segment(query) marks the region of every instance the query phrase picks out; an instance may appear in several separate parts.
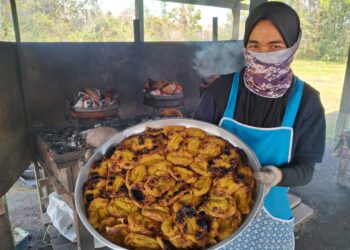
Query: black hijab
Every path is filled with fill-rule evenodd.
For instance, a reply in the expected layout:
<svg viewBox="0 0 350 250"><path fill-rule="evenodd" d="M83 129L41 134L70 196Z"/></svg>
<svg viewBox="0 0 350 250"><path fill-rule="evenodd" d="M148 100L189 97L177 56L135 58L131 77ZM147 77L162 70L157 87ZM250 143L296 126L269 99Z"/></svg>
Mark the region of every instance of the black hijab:
<svg viewBox="0 0 350 250"><path fill-rule="evenodd" d="M300 32L301 32L299 16L290 6L284 3L280 2L272 2L274 1L264 3L258 6L251 12L246 21L244 39L244 46L246 47L249 37L253 29L258 22L263 19L267 19L273 23L279 31L284 40L287 47L292 47L298 39Z"/></svg>

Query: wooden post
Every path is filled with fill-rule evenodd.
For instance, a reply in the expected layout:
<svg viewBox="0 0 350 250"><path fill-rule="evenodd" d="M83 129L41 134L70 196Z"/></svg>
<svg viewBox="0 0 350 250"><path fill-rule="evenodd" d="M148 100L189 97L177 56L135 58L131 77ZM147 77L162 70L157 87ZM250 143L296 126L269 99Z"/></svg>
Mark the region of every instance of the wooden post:
<svg viewBox="0 0 350 250"><path fill-rule="evenodd" d="M238 2L237 2L236 1L235 6L232 10L233 18L232 35L232 40L238 40L239 38L240 19L240 17L241 4Z"/></svg>
<svg viewBox="0 0 350 250"><path fill-rule="evenodd" d="M135 19L139 20L139 41L144 41L144 7L143 0L135 0Z"/></svg>
<svg viewBox="0 0 350 250"><path fill-rule="evenodd" d="M74 214L73 212L74 219L74 223L76 228L77 236L77 246L78 250L93 250L95 249L94 244L94 238L86 228L79 217L77 212L76 209L74 198L74 194L72 193L68 199L70 199L69 203L74 206Z"/></svg>
<svg viewBox="0 0 350 250"><path fill-rule="evenodd" d="M0 198L0 250L13 250L15 249L14 244L14 242L12 234L12 230L8 215L8 211L5 196L4 196Z"/></svg>
<svg viewBox="0 0 350 250"><path fill-rule="evenodd" d="M44 195L43 190L39 181L41 178L39 170L39 166L37 161L34 161L34 170L35 176L37 187L37 192L39 204L39 206L41 213L42 214L46 212L46 206L40 201L42 201L41 198L45 196Z"/></svg>
<svg viewBox="0 0 350 250"><path fill-rule="evenodd" d="M265 2L267 2L267 0L250 0L250 5L249 10L250 12L256 7L261 4Z"/></svg>
<svg viewBox="0 0 350 250"><path fill-rule="evenodd" d="M133 19L134 33L134 39L135 43L140 43L141 41L141 35L140 24L140 20L136 19L134 21Z"/></svg>
<svg viewBox="0 0 350 250"><path fill-rule="evenodd" d="M344 82L342 93L340 108L336 125L335 133L334 138L335 141L339 139L339 137L343 131L348 125L348 124L350 117L350 46L349 48L347 64L346 72Z"/></svg>
<svg viewBox="0 0 350 250"><path fill-rule="evenodd" d="M212 37L213 35L213 41L218 41L218 17L213 17L213 26L212 33L213 31Z"/></svg>
<svg viewBox="0 0 350 250"><path fill-rule="evenodd" d="M12 17L14 28L16 40L17 43L19 43L21 42L20 33L18 17L17 9L16 5L16 1L14 0L10 0L11 7Z"/></svg>

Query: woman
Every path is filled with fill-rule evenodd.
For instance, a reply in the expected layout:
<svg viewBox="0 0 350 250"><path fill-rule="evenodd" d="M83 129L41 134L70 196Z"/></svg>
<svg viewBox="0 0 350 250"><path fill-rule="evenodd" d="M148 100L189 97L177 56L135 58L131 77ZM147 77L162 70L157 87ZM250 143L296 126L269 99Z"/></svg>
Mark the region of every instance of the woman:
<svg viewBox="0 0 350 250"><path fill-rule="evenodd" d="M322 161L325 142L325 121L324 110L317 91L296 77L290 68L293 57L299 45L301 34L299 17L293 9L284 3L276 2L268 2L260 5L252 11L246 22L244 41L244 55L246 59L246 66L240 72L222 76L215 81L204 93L194 115L195 119L201 120L217 124L231 131L248 144L255 152L263 167L263 171L255 173L255 178L263 183L268 187L264 201L264 206L258 215L241 235L225 248L232 249L294 249L293 217L289 204L287 195L288 187L304 185L311 181L315 164Z"/></svg>

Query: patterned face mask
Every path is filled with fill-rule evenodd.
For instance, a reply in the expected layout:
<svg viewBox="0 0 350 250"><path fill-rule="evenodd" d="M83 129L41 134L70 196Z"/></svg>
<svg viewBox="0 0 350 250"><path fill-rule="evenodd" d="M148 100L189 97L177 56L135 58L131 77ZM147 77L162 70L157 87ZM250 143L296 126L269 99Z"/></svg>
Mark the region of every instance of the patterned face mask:
<svg viewBox="0 0 350 250"><path fill-rule="evenodd" d="M246 87L254 93L260 96L270 98L277 98L284 95L291 85L292 77L293 73L290 67L294 55L299 45L301 37L301 33L297 41L292 47L274 52L254 52L244 49L244 54L246 61L246 68L243 77Z"/></svg>

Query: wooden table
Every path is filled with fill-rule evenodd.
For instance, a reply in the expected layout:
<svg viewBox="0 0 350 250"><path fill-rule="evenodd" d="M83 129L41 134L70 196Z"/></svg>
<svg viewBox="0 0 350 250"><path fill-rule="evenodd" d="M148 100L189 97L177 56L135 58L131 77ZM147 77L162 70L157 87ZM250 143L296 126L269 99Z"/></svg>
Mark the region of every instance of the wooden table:
<svg viewBox="0 0 350 250"><path fill-rule="evenodd" d="M93 236L89 233L81 221L76 211L74 199L74 190L77 177L80 169L83 165L84 160L85 150L61 154L57 154L50 149L46 142L43 141L41 137L37 135L35 138L38 160L43 167L44 172L44 176L40 176L39 171L38 162L35 163L35 169L40 207L44 224L48 224L49 222L46 212L49 200L48 195L53 191L63 196L65 200L73 210L74 214L74 219L77 236L77 249L90 250L95 249ZM56 249L69 249L67 242L58 242L56 240ZM59 243L66 244L61 247L57 245Z"/></svg>

